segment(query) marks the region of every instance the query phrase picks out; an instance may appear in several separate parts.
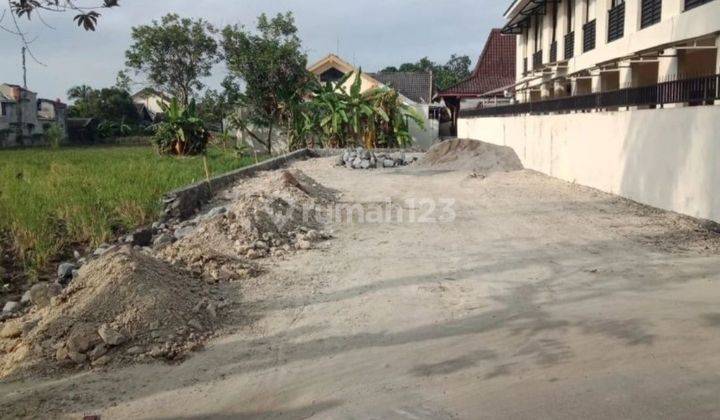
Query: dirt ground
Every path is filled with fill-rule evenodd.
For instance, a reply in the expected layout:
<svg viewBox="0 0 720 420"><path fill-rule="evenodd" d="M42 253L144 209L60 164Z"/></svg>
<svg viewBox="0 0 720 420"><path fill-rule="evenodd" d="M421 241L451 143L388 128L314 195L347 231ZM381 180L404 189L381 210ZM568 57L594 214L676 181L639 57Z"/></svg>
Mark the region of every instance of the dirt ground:
<svg viewBox="0 0 720 420"><path fill-rule="evenodd" d="M720 418L720 240L688 219L524 170L475 177L469 172L439 172L408 168L364 171L332 167L332 159L317 159L293 165L324 185L342 192L341 201L370 210L390 200L396 209L425 211L432 203L440 203L432 216L443 220L385 220L362 223L333 221L334 238L309 251L264 261L266 273L252 280L221 285L232 302L232 323L207 348L178 365L156 363L82 373L73 376L0 384L0 416L71 417L97 413L104 418L306 418L331 419L620 418Z"/></svg>

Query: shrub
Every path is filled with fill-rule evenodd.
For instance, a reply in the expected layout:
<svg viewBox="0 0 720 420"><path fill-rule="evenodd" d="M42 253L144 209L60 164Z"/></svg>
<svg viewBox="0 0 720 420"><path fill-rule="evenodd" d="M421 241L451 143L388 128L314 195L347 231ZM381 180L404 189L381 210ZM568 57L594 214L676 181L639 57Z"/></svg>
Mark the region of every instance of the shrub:
<svg viewBox="0 0 720 420"><path fill-rule="evenodd" d="M65 133L60 125L56 123L53 123L48 125L45 129L44 134L45 139L48 145L53 149L58 149L65 137Z"/></svg>

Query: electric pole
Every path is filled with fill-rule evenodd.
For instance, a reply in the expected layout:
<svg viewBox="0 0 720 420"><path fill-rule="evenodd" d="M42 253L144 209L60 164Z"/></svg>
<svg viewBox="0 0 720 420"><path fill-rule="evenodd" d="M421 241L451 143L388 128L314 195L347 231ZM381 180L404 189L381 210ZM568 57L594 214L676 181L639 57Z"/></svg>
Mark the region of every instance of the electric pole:
<svg viewBox="0 0 720 420"><path fill-rule="evenodd" d="M23 86L26 90L27 88L27 78L26 57L26 48L24 45L22 48L22 59L23 79Z"/></svg>

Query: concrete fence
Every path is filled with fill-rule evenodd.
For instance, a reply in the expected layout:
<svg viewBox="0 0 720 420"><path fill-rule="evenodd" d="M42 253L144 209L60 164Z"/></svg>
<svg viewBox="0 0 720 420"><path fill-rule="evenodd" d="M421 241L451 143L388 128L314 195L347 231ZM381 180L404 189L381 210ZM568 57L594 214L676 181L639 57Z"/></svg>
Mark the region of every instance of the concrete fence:
<svg viewBox="0 0 720 420"><path fill-rule="evenodd" d="M301 149L290 153L270 159L211 178L209 182L205 180L170 192L165 196L164 202L165 206L163 216L164 220L189 218L213 197L215 193L242 178L254 176L257 172L278 169L295 160L305 159L314 155L309 149Z"/></svg>
<svg viewBox="0 0 720 420"><path fill-rule="evenodd" d="M205 180L174 190L165 195L164 201L164 208L162 220L179 219L186 219L192 216L204 205L209 202L216 193L242 178L253 176L258 172L279 169L294 161L311 158L336 156L343 153L345 149L309 149L305 148L270 159L211 178L209 182ZM414 152L420 150L413 148L406 149L375 149L376 152Z"/></svg>
<svg viewBox="0 0 720 420"><path fill-rule="evenodd" d="M720 221L720 105L658 109L552 115L500 117L483 117L460 119L458 125L458 137L476 139L513 148L526 167L568 181L592 187L662 209L674 211L695 217Z"/></svg>

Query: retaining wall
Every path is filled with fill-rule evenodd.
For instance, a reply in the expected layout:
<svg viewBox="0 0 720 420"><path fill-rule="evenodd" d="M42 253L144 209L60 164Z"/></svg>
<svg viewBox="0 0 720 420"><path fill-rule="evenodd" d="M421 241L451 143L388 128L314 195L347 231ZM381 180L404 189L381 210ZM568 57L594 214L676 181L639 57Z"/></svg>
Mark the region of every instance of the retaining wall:
<svg viewBox="0 0 720 420"><path fill-rule="evenodd" d="M163 215L163 220L176 219L185 219L191 216L212 198L215 193L243 177L249 177L260 171L274 170L282 167L295 160L304 159L315 155L308 149L301 149L296 151L246 167L211 178L209 182L205 180L170 192L165 196L164 203L165 207Z"/></svg>
<svg viewBox="0 0 720 420"><path fill-rule="evenodd" d="M659 208L720 222L720 106L702 106L661 109L552 115L475 118L460 119L458 123L458 136L512 147L521 159L525 167L571 182L575 182Z"/></svg>

